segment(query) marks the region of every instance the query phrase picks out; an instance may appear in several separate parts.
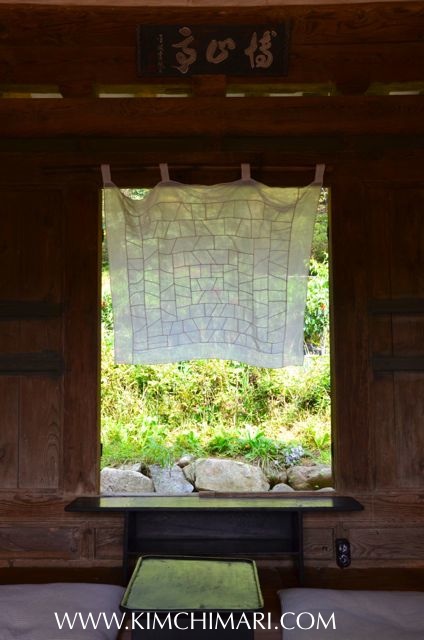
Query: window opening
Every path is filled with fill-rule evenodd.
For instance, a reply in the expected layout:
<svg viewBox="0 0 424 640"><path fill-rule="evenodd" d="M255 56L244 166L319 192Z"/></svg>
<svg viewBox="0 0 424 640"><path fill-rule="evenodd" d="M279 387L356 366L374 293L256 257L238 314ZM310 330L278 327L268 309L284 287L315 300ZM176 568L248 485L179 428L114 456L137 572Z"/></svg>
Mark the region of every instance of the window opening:
<svg viewBox="0 0 424 640"><path fill-rule="evenodd" d="M218 476L217 490L244 490L230 487L239 476L249 476L244 488L248 491L281 491L327 489L333 486L331 475L331 428L329 338L328 216L329 192L322 188L315 227L310 264L304 334L305 361L303 366L280 369L267 369L224 360L198 360L160 365L116 365L113 361L113 317L108 266L107 243L103 241L102 284L101 438L103 447L101 479L102 493L187 493L200 489L214 489L214 481L208 482L207 476ZM146 189L127 189L124 193L134 199L146 197ZM241 462L250 466L230 465L228 461Z"/></svg>

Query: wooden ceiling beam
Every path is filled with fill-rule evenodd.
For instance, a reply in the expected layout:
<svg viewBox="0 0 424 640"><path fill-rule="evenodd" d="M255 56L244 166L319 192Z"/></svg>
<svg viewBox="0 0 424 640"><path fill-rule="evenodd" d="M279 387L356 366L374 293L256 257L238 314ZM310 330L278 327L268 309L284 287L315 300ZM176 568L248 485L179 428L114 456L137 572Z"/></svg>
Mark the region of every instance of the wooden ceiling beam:
<svg viewBox="0 0 424 640"><path fill-rule="evenodd" d="M239 7L239 0L144 0L143 5L150 8L156 8L160 7L166 9L174 7L183 8L201 8L205 6L209 8L218 8ZM20 6L35 5L33 6L74 7L101 7L116 6L116 0L15 0L15 4ZM351 4L357 5L370 4L370 0L285 0L284 4L288 6L313 7L320 7L330 5L345 6ZM276 7L281 6L281 0L244 0L244 6L249 7L262 8L267 6ZM374 5L395 3L398 5L407 4L411 4L411 0L372 0ZM125 8L139 6L138 0L121 0L120 6ZM9 5L11 0L0 0L0 5L4 4Z"/></svg>
<svg viewBox="0 0 424 640"><path fill-rule="evenodd" d="M239 0L144 0L143 5L149 8L156 8L161 7L166 9L174 7L183 8L200 8L204 7L213 8L218 8L239 7ZM32 6L65 7L116 7L116 0L15 0L14 4L21 6L34 5ZM285 0L284 5L292 7L320 7L330 5L345 6L354 4L360 6L366 4L370 4L370 0L320 0ZM272 7L281 6L281 0L244 0L244 6L249 7L262 8L268 6ZM396 3L398 5L411 4L411 0L373 0L372 4L376 5ZM139 6L139 0L121 0L120 6L124 8ZM0 0L0 5L10 5L10 0Z"/></svg>
<svg viewBox="0 0 424 640"><path fill-rule="evenodd" d="M179 23L183 19L192 23L223 24L230 22L257 24L259 11L262 20L290 19L294 21L293 36L297 42L314 43L334 39L342 43L352 41L399 40L399 35L404 40L419 39L420 29L419 22L424 10L423 3L416 0L355 0L274 0L243 0L243 7L240 0L167 0L144 0L141 7L139 0L123 0L118 4L113 0L23 0L0 0L0 21L8 26L7 35L15 43L24 43L30 27L40 43L58 44L91 42L91 36L108 38L113 34L123 42L133 33L134 24L141 23L162 24L165 15L167 22Z"/></svg>
<svg viewBox="0 0 424 640"><path fill-rule="evenodd" d="M66 97L89 97L95 84L142 84L144 79L137 75L136 54L136 31L139 24L223 24L239 24L254 25L289 21L291 28L288 76L276 79L280 84L306 83L333 83L346 93L360 93L372 82L411 82L423 80L424 52L422 25L424 21L424 2L344 3L328 4L307 3L283 4L269 0L256 0L239 7L237 1L202 3L197 6L195 1L146 2L141 6L103 6L102 2L93 0L92 4L76 6L71 3L45 5L0 3L0 79L3 84L53 84L62 86ZM188 82L185 77L171 79L173 84ZM159 78L162 83L170 80Z"/></svg>
<svg viewBox="0 0 424 640"><path fill-rule="evenodd" d="M372 184L381 186L389 180L395 188L397 179L403 187L405 178L411 188L422 186L422 168L424 164L424 136L332 136L302 136L263 138L225 138L220 140L208 138L128 138L112 139L86 138L0 139L0 185L15 185L17 189L30 185L46 184L51 188L63 188L64 184L72 185L97 182L99 189L102 185L100 165L106 163L110 164L113 182L122 187L136 186L153 187L160 178L159 163L167 161L172 179L185 183L198 184L213 184L239 179L241 163L250 162L253 178L271 186L290 186L308 183L313 179L315 163L325 163L325 184L331 186L333 178L339 171L354 172L358 180L369 181L372 174ZM399 176L399 162L407 164L406 174Z"/></svg>
<svg viewBox="0 0 424 640"><path fill-rule="evenodd" d="M320 135L357 135L376 134L403 135L424 133L424 99L420 96L354 96L348 97L337 96L333 97L289 98L191 98L101 99L56 99L42 100L20 99L0 99L0 136L7 138L14 137L63 137L67 136L132 137L155 137L185 138L200 136L214 137Z"/></svg>
<svg viewBox="0 0 424 640"><path fill-rule="evenodd" d="M136 48L135 44L126 47L104 46L79 48L66 46L57 47L33 46L11 48L0 46L0 60L1 80L3 84L54 84L58 85L87 84L123 84L142 83L143 79L137 74L136 55ZM405 45L377 44L334 46L329 45L293 47L290 54L288 76L274 79L280 83L321 83L333 82L337 84L353 82L367 86L372 82L409 82L423 80L424 58L424 42ZM187 78L182 77L181 82L187 83ZM171 82L175 85L176 79L172 77ZM162 83L166 80L161 78Z"/></svg>

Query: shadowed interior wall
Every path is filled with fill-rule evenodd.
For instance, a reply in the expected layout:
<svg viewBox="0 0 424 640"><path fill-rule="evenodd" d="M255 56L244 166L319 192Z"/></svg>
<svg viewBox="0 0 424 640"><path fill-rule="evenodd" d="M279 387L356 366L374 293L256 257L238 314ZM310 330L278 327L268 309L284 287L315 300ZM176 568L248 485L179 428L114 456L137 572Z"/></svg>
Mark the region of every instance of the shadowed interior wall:
<svg viewBox="0 0 424 640"><path fill-rule="evenodd" d="M119 566L121 559L122 517L64 513L64 505L76 496L95 494L98 490L99 454L99 270L101 234L99 197L100 179L96 172L77 172L75 165L88 161L81 153L61 161L72 165L69 171L45 169L57 164L57 156L2 153L0 236L0 512L0 566ZM351 541L353 566L423 566L424 511L423 506L424 433L422 428L424 413L424 186L419 169L423 154L416 152L414 159L390 152L378 163L362 154L342 158L329 167L328 182L331 188L332 334L334 421L334 467L337 491L360 499L366 509L361 513L306 516L305 553L307 564L318 567L335 565L334 538L346 537Z"/></svg>
<svg viewBox="0 0 424 640"><path fill-rule="evenodd" d="M254 179L276 186L296 184L311 182L315 163L326 163L325 185L331 188L332 371L334 472L337 491L362 501L364 512L306 517L305 558L310 567L335 567L334 538L347 537L352 544L352 567L424 567L424 198L423 1L336 2L256 0L246 3L229 0L167 0L72 6L72 0L51 0L48 5L0 3L0 567L117 567L121 563L123 520L120 516L64 513L64 506L77 496L98 493L100 442L99 430L100 200L100 163L109 163L118 186L151 186L159 180L158 163L169 162L174 179L191 184L210 184L239 179L241 162L250 162ZM258 26L258 14L262 25L290 22L289 75L272 79L219 76L144 79L138 75L136 60L137 25L170 23L238 25Z"/></svg>

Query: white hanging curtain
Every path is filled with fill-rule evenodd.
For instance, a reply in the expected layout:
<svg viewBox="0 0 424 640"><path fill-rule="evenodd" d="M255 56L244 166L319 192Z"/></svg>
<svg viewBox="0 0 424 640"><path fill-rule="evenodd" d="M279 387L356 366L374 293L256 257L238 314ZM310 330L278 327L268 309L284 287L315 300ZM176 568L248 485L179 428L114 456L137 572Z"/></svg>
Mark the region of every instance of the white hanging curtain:
<svg viewBox="0 0 424 640"><path fill-rule="evenodd" d="M322 181L323 168L317 167L316 181L304 188L271 188L250 179L211 186L192 186L169 181L161 182L141 200L133 200L107 180L104 197L115 333L115 361L119 363L166 363L184 360L217 358L235 360L262 367L278 368L303 363L303 330L308 271L314 223Z"/></svg>

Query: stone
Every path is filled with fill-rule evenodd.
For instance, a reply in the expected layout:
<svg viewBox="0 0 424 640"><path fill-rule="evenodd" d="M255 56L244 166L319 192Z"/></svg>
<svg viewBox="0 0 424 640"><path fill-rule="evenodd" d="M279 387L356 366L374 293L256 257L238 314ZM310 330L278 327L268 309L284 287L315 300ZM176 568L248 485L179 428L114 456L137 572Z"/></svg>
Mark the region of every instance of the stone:
<svg viewBox="0 0 424 640"><path fill-rule="evenodd" d="M175 464L170 467L162 467L159 465L149 465L149 471L156 493L167 494L180 494L193 492L194 488L192 484L187 480L181 468Z"/></svg>
<svg viewBox="0 0 424 640"><path fill-rule="evenodd" d="M194 455L188 454L184 454L176 463L179 467L183 468L187 466L192 463L195 459Z"/></svg>
<svg viewBox="0 0 424 640"><path fill-rule="evenodd" d="M315 490L323 488L331 487L333 480L331 467L327 465L317 464L318 465L304 466L293 466L288 469L288 482L293 489L297 490Z"/></svg>
<svg viewBox="0 0 424 640"><path fill-rule="evenodd" d="M269 490L269 483L261 469L259 467L242 462L227 459L213 458L206 458L197 460L183 469L187 479L193 478L196 490L226 492L260 492Z"/></svg>
<svg viewBox="0 0 424 640"><path fill-rule="evenodd" d="M151 479L140 473L129 469L118 469L106 467L101 471L100 478L100 490L102 494L106 494L141 493L150 493L154 492L153 483Z"/></svg>
<svg viewBox="0 0 424 640"><path fill-rule="evenodd" d="M265 469L264 470L265 474L272 487L273 486L280 483L287 483L287 471L285 467L270 467Z"/></svg>
<svg viewBox="0 0 424 640"><path fill-rule="evenodd" d="M140 473L142 472L141 467L141 463L139 462L137 463L125 463L118 466L117 468L123 470L130 470L135 471Z"/></svg>
<svg viewBox="0 0 424 640"><path fill-rule="evenodd" d="M332 487L326 487L316 490L318 492L335 492L335 489Z"/></svg>
<svg viewBox="0 0 424 640"><path fill-rule="evenodd" d="M191 463L186 466L184 466L182 470L186 479L192 484L194 485L195 483L195 462Z"/></svg>
<svg viewBox="0 0 424 640"><path fill-rule="evenodd" d="M294 492L294 489L287 484L283 483L278 483L273 487L271 491L274 492Z"/></svg>

